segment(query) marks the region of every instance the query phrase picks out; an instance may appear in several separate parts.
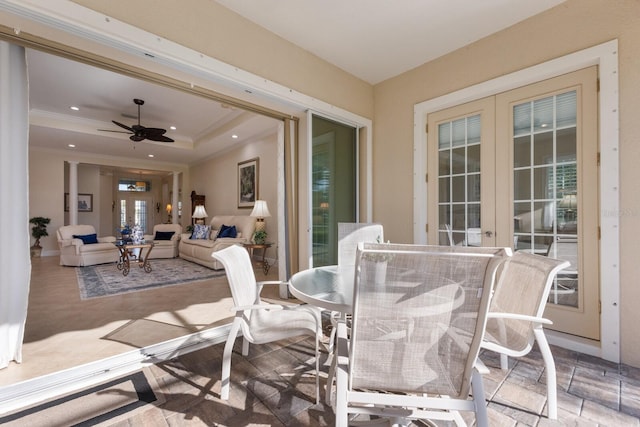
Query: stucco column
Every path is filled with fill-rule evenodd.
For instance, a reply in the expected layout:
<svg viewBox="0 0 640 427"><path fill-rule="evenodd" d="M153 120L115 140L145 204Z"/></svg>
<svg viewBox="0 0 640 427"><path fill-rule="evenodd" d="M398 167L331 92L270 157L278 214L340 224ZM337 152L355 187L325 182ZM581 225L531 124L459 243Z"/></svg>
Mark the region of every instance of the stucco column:
<svg viewBox="0 0 640 427"><path fill-rule="evenodd" d="M172 224L179 224L178 211L179 213L178 207L178 203L179 181L179 172L173 172L173 176L172 199Z"/></svg>
<svg viewBox="0 0 640 427"><path fill-rule="evenodd" d="M78 225L78 175L77 168L79 162L75 161L69 161L69 225Z"/></svg>

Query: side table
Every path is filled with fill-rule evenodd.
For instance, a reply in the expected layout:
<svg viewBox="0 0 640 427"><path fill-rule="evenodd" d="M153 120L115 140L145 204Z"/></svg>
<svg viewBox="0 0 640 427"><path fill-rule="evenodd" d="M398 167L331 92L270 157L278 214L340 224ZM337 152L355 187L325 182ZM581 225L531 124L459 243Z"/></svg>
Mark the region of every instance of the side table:
<svg viewBox="0 0 640 427"><path fill-rule="evenodd" d="M253 253L254 249L262 249L262 260L260 261L264 274L267 275L270 268L269 263L265 260L266 250L271 247L274 243L265 243L260 244L254 243L244 243L243 245L248 251L251 258L253 259Z"/></svg>

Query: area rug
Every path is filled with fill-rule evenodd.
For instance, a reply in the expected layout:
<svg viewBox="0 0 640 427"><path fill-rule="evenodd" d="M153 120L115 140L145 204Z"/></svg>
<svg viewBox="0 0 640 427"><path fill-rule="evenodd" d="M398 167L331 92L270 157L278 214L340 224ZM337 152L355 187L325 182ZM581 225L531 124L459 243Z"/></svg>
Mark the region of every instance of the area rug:
<svg viewBox="0 0 640 427"><path fill-rule="evenodd" d="M215 270L178 258L172 259L154 259L150 260L152 271L147 273L136 264L132 263L129 274L125 277L115 264L105 264L82 267L76 267L76 271L81 299L88 299L141 291L161 287L177 285L225 276L224 270Z"/></svg>
<svg viewBox="0 0 640 427"><path fill-rule="evenodd" d="M140 371L133 374L96 386L39 404L0 418L0 424L4 427L21 426L107 426L132 417L140 413L160 405L165 402L164 396L153 391L160 389L152 375Z"/></svg>

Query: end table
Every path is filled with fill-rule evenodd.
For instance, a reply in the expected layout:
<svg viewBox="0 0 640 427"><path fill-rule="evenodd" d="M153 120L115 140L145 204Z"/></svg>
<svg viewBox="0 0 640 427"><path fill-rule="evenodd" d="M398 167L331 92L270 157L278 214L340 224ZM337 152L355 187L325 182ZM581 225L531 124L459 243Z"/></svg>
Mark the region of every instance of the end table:
<svg viewBox="0 0 640 427"><path fill-rule="evenodd" d="M269 263L265 260L266 250L271 247L274 243L268 243L266 242L261 244L253 243L243 243L243 245L248 251L251 258L253 259L253 253L254 249L262 249L262 259L259 263L261 264L264 274L267 275L270 267Z"/></svg>

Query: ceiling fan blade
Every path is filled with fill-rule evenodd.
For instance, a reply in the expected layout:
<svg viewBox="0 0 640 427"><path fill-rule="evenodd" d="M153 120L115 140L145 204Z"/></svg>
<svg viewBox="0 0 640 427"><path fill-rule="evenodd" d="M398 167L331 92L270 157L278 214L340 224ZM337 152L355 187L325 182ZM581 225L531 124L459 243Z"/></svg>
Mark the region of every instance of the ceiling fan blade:
<svg viewBox="0 0 640 427"><path fill-rule="evenodd" d="M120 133L131 134L131 132L125 131L114 130L104 129L96 129L99 131L111 132L116 133Z"/></svg>
<svg viewBox="0 0 640 427"><path fill-rule="evenodd" d="M163 135L147 135L146 138L152 141L162 142L166 142L171 143L169 142L174 142L174 140L170 138Z"/></svg>
<svg viewBox="0 0 640 427"><path fill-rule="evenodd" d="M114 120L112 120L112 124L113 123L133 133L135 133L134 129L125 125Z"/></svg>

